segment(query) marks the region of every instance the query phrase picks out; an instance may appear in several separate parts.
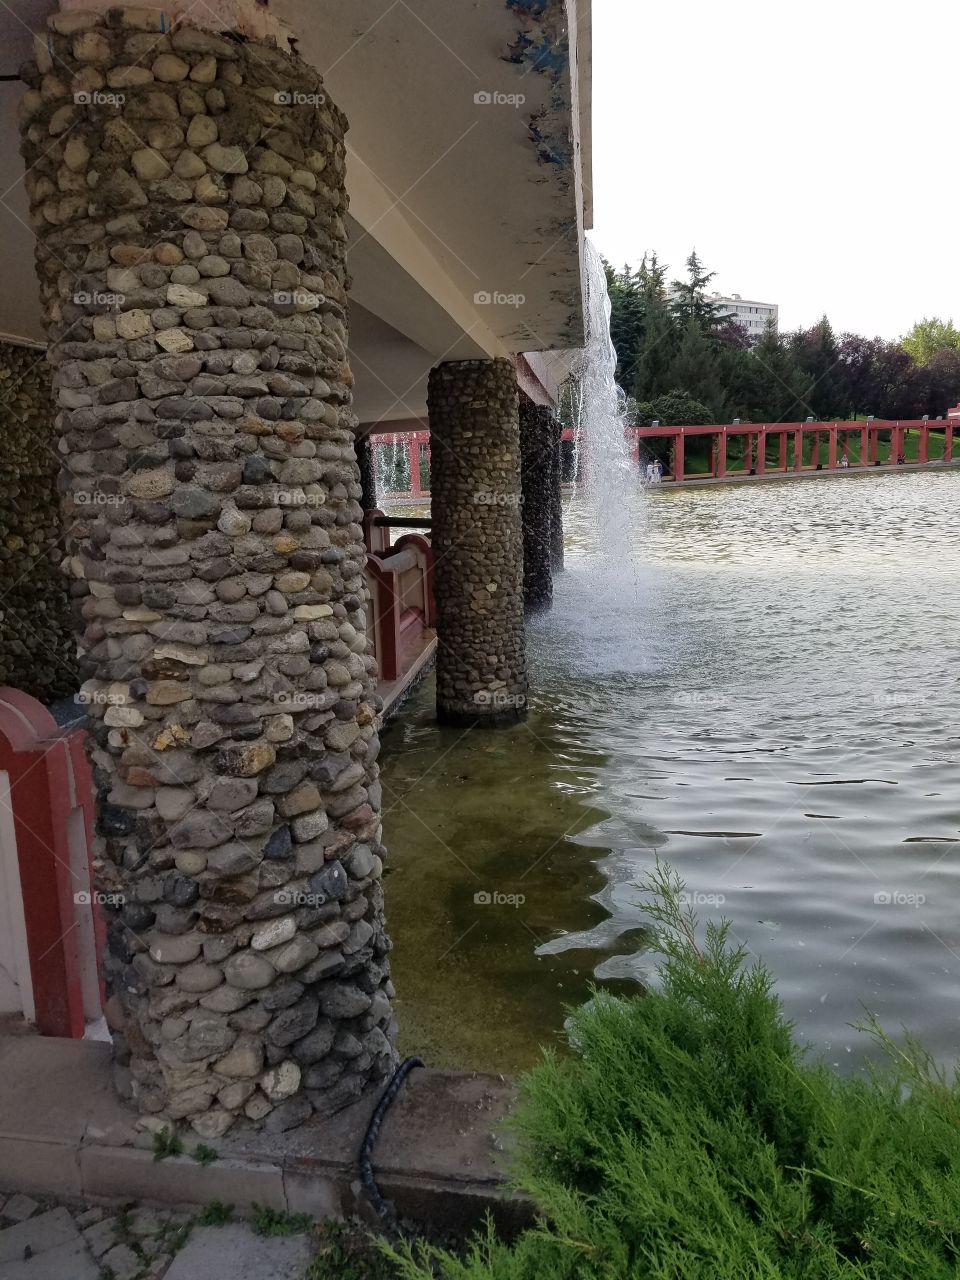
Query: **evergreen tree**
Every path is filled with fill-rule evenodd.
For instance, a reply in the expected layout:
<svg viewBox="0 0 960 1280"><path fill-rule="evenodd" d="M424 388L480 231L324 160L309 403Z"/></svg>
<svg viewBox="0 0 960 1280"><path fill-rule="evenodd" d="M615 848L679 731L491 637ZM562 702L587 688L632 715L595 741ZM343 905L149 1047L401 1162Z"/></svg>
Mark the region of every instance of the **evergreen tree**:
<svg viewBox="0 0 960 1280"><path fill-rule="evenodd" d="M691 316L687 322L676 355L670 365L668 375L670 386L708 406L716 421L722 421L726 408L727 396L721 373L718 343L707 336L696 319Z"/></svg>
<svg viewBox="0 0 960 1280"><path fill-rule="evenodd" d="M825 314L812 328L790 335L789 345L799 369L810 377L810 389L808 394L809 410L818 419L825 420L841 416L843 399L841 387L842 372L839 346L828 319Z"/></svg>
<svg viewBox="0 0 960 1280"><path fill-rule="evenodd" d="M728 318L722 307L707 296L706 289L715 277L716 272L707 272L694 248L686 261L688 277L686 281L676 280L672 284L671 310L680 327L684 328L693 320L704 333L714 333L722 327Z"/></svg>
<svg viewBox="0 0 960 1280"><path fill-rule="evenodd" d="M747 422L803 421L812 412L809 400L813 379L799 367L789 345L777 332L771 322L761 338L749 351L743 352L736 369L736 383L732 390L731 403L735 411L733 415Z"/></svg>

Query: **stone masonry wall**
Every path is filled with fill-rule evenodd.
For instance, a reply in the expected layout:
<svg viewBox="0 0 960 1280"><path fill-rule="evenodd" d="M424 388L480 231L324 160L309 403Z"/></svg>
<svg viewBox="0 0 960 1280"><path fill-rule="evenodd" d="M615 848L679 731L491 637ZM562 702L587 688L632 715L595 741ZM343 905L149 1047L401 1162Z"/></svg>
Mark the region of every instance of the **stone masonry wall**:
<svg viewBox="0 0 960 1280"><path fill-rule="evenodd" d="M512 361L500 359L449 362L431 370L428 386L428 409L431 437L432 534L438 639L437 670L438 717L444 722L461 724L514 722L526 714L527 684L523 606L523 549L520 516L520 454L517 386Z"/></svg>
<svg viewBox="0 0 960 1280"><path fill-rule="evenodd" d="M108 917L109 952L105 964L119 1088L141 1108L217 1137L239 1118L280 1130L342 1105L385 1078L395 1062L382 891L375 670L365 639L364 560L347 348L343 118L311 68L277 49L181 27L160 35L158 11L115 9L55 16L41 66L28 68L21 118L40 281L63 438L66 538L75 589L82 597L84 692L93 720L90 752L100 796L95 878Z"/></svg>
<svg viewBox="0 0 960 1280"><path fill-rule="evenodd" d="M67 584L61 572L61 525L57 478L60 469L49 372L43 351L0 342L0 685L13 685L46 702L78 689L76 646L70 628Z"/></svg>
<svg viewBox="0 0 960 1280"><path fill-rule="evenodd" d="M523 550L525 607L529 613L550 608L553 599L552 560L553 509L551 487L555 471L554 460L555 444L554 413L551 407L538 405L521 391L519 409L521 464Z"/></svg>

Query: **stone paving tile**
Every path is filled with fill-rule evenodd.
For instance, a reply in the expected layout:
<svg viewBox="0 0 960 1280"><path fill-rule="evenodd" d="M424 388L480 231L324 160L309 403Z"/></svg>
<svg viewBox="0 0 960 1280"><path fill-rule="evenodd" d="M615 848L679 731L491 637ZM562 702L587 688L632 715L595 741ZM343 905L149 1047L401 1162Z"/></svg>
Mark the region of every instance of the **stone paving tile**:
<svg viewBox="0 0 960 1280"><path fill-rule="evenodd" d="M101 1259L101 1267L106 1270L117 1280L134 1280L145 1268L144 1260L140 1257L127 1245L123 1243L118 1243Z"/></svg>
<svg viewBox="0 0 960 1280"><path fill-rule="evenodd" d="M83 1243L72 1217L67 1209L61 1207L53 1209L0 1231L0 1263L23 1260L26 1253L37 1255L64 1244L74 1243L82 1249Z"/></svg>
<svg viewBox="0 0 960 1280"><path fill-rule="evenodd" d="M31 1217L39 1207L38 1203L30 1197L19 1193L10 1197L3 1206L2 1217L14 1223L18 1223Z"/></svg>
<svg viewBox="0 0 960 1280"><path fill-rule="evenodd" d="M0 1280L100 1280L100 1270L78 1236L76 1239L47 1250L29 1259L0 1263Z"/></svg>
<svg viewBox="0 0 960 1280"><path fill-rule="evenodd" d="M194 1227L189 1214L137 1207L118 1215L105 1208L48 1208L21 1196L20 1212L33 1204L33 1215L0 1231L0 1280L100 1280L107 1274L115 1280L301 1280L313 1256L312 1238L308 1234L268 1237L258 1236L249 1224L234 1221L222 1226ZM186 1243L175 1255L178 1228L190 1231Z"/></svg>
<svg viewBox="0 0 960 1280"><path fill-rule="evenodd" d="M220 1227L204 1227L195 1229L185 1247L177 1254L163 1280L300 1280L312 1257L311 1239L305 1234L277 1237L259 1237L245 1224L233 1223Z"/></svg>
<svg viewBox="0 0 960 1280"><path fill-rule="evenodd" d="M95 1258L100 1258L116 1243L115 1218L106 1218L83 1231L83 1239Z"/></svg>

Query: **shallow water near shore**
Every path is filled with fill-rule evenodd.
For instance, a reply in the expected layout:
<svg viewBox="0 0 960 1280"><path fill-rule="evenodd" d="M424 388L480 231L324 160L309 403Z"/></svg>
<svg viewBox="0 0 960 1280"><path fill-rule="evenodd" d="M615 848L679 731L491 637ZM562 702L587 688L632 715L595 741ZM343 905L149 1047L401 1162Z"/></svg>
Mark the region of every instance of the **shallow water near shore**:
<svg viewBox="0 0 960 1280"><path fill-rule="evenodd" d="M402 1047L436 1066L513 1071L529 1065L562 1028L566 1006L585 1000L594 981L620 992L639 989L655 968L635 885L660 853L683 875L701 918L727 916L734 937L768 965L799 1036L843 1069L860 1064L870 1045L851 1025L871 1009L892 1033L903 1023L946 1063L960 1053L960 694L956 638L960 633L960 473L928 471L658 492L636 500L630 549L603 547L586 503L574 496L566 504L567 570L556 580L554 611L530 622L531 707L527 723L502 731L440 729L433 720L433 680L424 681L385 735L382 761L388 870L385 881Z"/></svg>

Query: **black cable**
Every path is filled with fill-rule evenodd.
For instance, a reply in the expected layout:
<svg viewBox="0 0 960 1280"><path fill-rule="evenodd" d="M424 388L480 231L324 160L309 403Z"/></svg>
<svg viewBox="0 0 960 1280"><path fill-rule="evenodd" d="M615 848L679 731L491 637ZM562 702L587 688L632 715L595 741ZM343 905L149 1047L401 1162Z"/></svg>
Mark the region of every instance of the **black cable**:
<svg viewBox="0 0 960 1280"><path fill-rule="evenodd" d="M3 74L5 75L0 75L0 81L5 82L21 81L20 75L16 74L9 75Z"/></svg>
<svg viewBox="0 0 960 1280"><path fill-rule="evenodd" d="M406 1077L413 1068L425 1066L420 1058L412 1056L404 1060L397 1068L374 1110L359 1151L358 1162L360 1181L381 1221L388 1220L393 1212L382 1196L373 1174L371 1157L385 1113L395 1098Z"/></svg>

